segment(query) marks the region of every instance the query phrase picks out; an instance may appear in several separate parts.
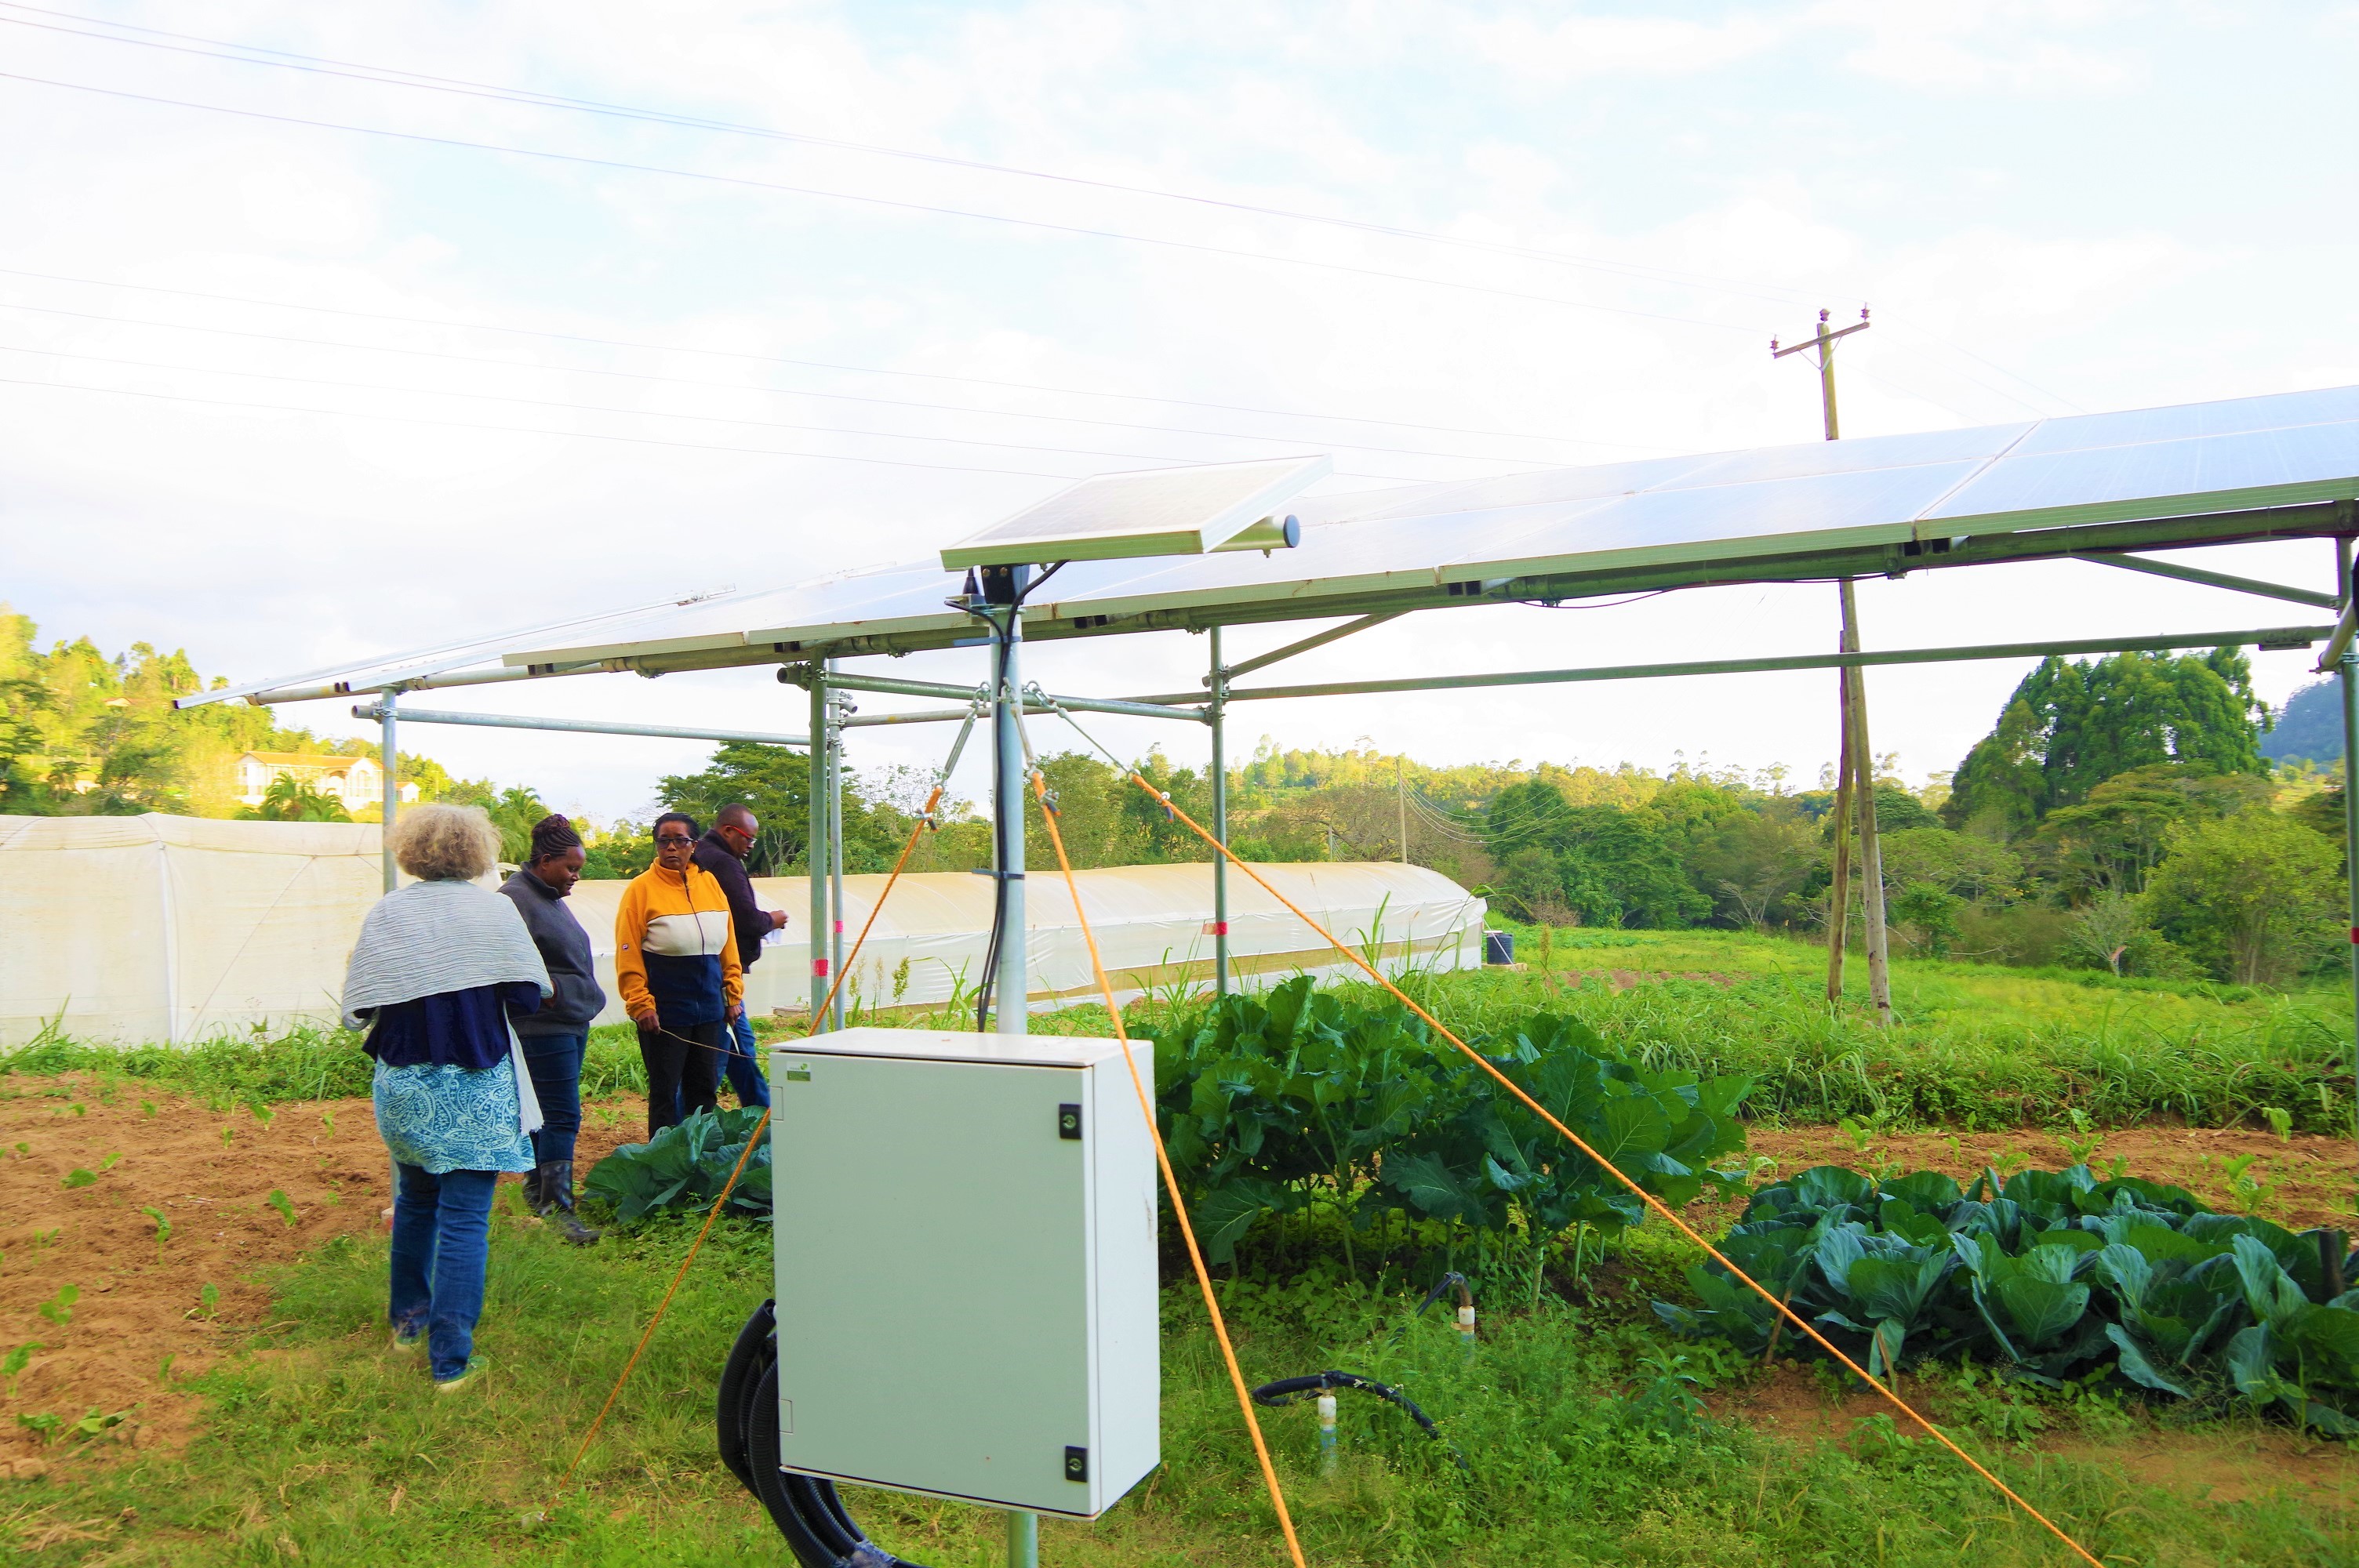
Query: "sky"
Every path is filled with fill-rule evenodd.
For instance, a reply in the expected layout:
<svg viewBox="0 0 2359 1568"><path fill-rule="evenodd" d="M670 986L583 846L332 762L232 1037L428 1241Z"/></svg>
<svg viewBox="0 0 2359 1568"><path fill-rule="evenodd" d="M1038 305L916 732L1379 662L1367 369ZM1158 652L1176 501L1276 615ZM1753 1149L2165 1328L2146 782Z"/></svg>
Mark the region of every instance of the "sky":
<svg viewBox="0 0 2359 1568"><path fill-rule="evenodd" d="M724 585L756 589L926 555L1093 471L1326 450L1338 489L1817 439L1817 377L1768 345L1873 310L1837 358L1843 433L1879 435L2359 383L2350 152L2359 7L2258 4L1664 6L888 5L0 5L0 594L50 638L158 643L237 682ZM1823 672L1255 705L1234 717L1233 748L1374 745L1422 760L1784 768L1808 784L1836 751L1832 676ZM1407 618L1283 665L1288 682L1831 649L1835 591L1817 585L1694 590L1615 609L1483 608ZM2299 624L2313 611L2071 562L1863 582L1868 647ZM644 811L658 776L701 766L698 742L411 729L405 745L602 820ZM438 708L799 731L803 697L757 670L446 692ZM2028 664L1897 668L1871 675L1873 744L1913 780L1957 765ZM1027 672L1051 688L1106 696L1194 685L1203 640L1171 633L1035 649ZM2327 544L2205 551L2214 568L2331 589ZM947 730L859 732L853 766L936 765ZM1200 732L1117 719L1093 727L1110 746L1201 763ZM981 655L960 650L896 663L895 674L971 683ZM2255 654L2260 694L2281 703L2313 655ZM345 702L281 707L327 734L363 731ZM1297 634L1268 627L1231 633L1233 662Z"/></svg>

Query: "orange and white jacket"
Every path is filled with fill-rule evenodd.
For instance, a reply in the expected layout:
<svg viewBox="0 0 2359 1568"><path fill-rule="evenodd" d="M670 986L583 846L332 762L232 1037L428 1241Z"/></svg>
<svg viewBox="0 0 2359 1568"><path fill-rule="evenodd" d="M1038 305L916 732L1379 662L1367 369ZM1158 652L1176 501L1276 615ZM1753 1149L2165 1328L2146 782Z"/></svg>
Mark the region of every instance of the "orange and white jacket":
<svg viewBox="0 0 2359 1568"><path fill-rule="evenodd" d="M625 892L616 914L616 974L625 1011L639 1019L653 1011L665 1028L720 1022L743 998L743 977L725 893L712 874L690 863L684 872L669 871L658 864L633 880Z"/></svg>

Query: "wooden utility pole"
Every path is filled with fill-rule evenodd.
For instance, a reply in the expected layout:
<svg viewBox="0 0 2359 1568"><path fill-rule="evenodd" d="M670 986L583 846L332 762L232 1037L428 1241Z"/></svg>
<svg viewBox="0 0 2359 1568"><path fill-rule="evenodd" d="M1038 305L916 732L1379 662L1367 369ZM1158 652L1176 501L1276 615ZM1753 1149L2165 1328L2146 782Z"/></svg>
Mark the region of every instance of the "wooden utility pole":
<svg viewBox="0 0 2359 1568"><path fill-rule="evenodd" d="M1845 749L1853 759L1854 811L1857 820L1863 913L1867 951L1870 999L1880 1024L1892 1022L1886 912L1874 792L1875 762L1870 743L1863 668L1846 670L1845 695L1848 706ZM1838 585L1843 610L1844 651L1857 652L1860 644L1854 586L1848 578Z"/></svg>
<svg viewBox="0 0 2359 1568"><path fill-rule="evenodd" d="M1835 798L1832 812L1832 860L1828 925L1828 963L1827 997L1831 1005L1841 1001L1843 989L1843 973L1847 952L1851 872L1850 799L1853 766L1852 729L1848 720L1850 669L1839 670L1840 759L1835 774Z"/></svg>
<svg viewBox="0 0 2359 1568"><path fill-rule="evenodd" d="M1839 672L1838 695L1841 743L1834 810L1834 857L1829 923L1828 996L1831 1003L1841 1000L1848 932L1852 817L1857 816L1864 923L1869 963L1870 996L1880 1022L1891 1022L1887 940L1873 791L1874 761L1869 752L1863 672L1853 666ZM1812 338L1785 348L1772 339L1773 360L1815 348L1821 388L1824 436L1829 442L1841 438L1832 359L1837 341L1869 327L1869 312L1864 306L1859 322L1841 330L1831 330L1829 311L1821 309ZM1859 650L1854 584L1843 579L1839 587L1842 612L1841 652Z"/></svg>

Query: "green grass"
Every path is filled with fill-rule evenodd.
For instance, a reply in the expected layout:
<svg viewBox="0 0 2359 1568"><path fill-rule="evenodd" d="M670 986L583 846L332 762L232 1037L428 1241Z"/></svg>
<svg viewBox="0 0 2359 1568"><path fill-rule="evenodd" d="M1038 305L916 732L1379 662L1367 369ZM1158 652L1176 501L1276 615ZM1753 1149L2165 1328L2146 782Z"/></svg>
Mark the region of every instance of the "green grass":
<svg viewBox="0 0 2359 1568"><path fill-rule="evenodd" d="M1825 1003L1823 949L1781 937L1709 932L1560 934L1612 939L1608 951L1558 950L1557 972L1619 969L1674 977L1615 993L1604 979L1555 988L1539 973L1500 970L1429 978L1411 987L1454 1031L1510 1035L1519 1018L1540 1007L1580 1016L1623 1053L1649 1064L1753 1076L1751 1115L1819 1123L1853 1116L1893 1124L1990 1129L2066 1123L2074 1108L2100 1126L2168 1119L2203 1126L2263 1125L2260 1107L2279 1106L2305 1130L2348 1133L2353 1121L2352 1012L2349 995L2327 988L2287 993L2196 983L2125 980L2087 971L2037 971L1952 961L1897 959L1892 967L1896 1025L1878 1027L1864 1005L1864 962L1848 964L1849 996L1841 1010ZM1538 942L1527 933L1517 942L1518 957L1535 960Z"/></svg>
<svg viewBox="0 0 2359 1568"><path fill-rule="evenodd" d="M767 1289L767 1231L734 1221L717 1231L582 1470L569 1486L563 1469L688 1241L686 1223L659 1223L586 1252L500 1224L480 1346L492 1369L472 1392L436 1396L415 1363L383 1352L383 1239L341 1239L281 1274L270 1327L195 1384L210 1403L203 1433L179 1455L106 1448L41 1480L0 1482L0 1514L27 1563L253 1563L712 1564L786 1562L781 1542L714 1458L709 1400L729 1338ZM1486 1314L1484 1343L1470 1355L1436 1315L1389 1345L1406 1303L1353 1296L1331 1260L1311 1257L1288 1279L1226 1286L1239 1350L1253 1380L1344 1365L1402 1384L1440 1421L1471 1474L1384 1405L1345 1394L1340 1474L1320 1476L1309 1404L1263 1413L1310 1562L1320 1564L2055 1564L2064 1555L1951 1458L1870 1422L1839 1444L1793 1444L1731 1422L1666 1420L1658 1380L1669 1371L1722 1384L1735 1368L1721 1351L1672 1342L1607 1310L1550 1303L1537 1314ZM1234 1403L1191 1288L1166 1292L1164 1466L1097 1524L1044 1521L1043 1561L1125 1567L1283 1561ZM2319 1508L2205 1504L2127 1480L2114 1467L2044 1455L1982 1433L1968 1441L2005 1478L2114 1561L2309 1564L2352 1561L2351 1516ZM854 1515L886 1546L935 1568L1000 1562L998 1517L981 1509L864 1490L848 1498ZM2080 1421L2102 1436L2145 1421L2100 1400ZM1677 1261L1649 1238L1624 1262L1652 1275ZM31 1549L46 1527L80 1521L90 1537Z"/></svg>
<svg viewBox="0 0 2359 1568"><path fill-rule="evenodd" d="M1892 965L1897 1025L1881 1029L1864 1008L1864 960L1849 964L1850 996L1840 1010L1825 1004L1823 949L1779 936L1705 932L1568 931L1555 933L1555 972L1630 971L1674 977L1616 992L1601 978L1560 988L1538 973L1495 969L1414 979L1410 988L1444 1022L1471 1038L1508 1038L1535 1010L1578 1015L1617 1049L1651 1065L1747 1074L1757 1081L1748 1111L1756 1118L1821 1123L1854 1117L1896 1127L1946 1126L1976 1130L2069 1123L2074 1110L2098 1127L2165 1119L2202 1126L2266 1125L2261 1108L2278 1107L2303 1130L2347 1134L2353 1130L2352 1010L2348 994L2332 986L2285 992L2199 982L2117 979L2099 971L2018 969L1959 961L1900 958ZM0 1057L0 1072L94 1075L101 1093L125 1081L151 1082L218 1106L367 1095L370 1065L352 1033L300 1028L277 1036L223 1037L182 1046L94 1046L50 1033ZM586 1098L644 1090L644 1074L629 1026L593 1030L583 1075ZM1034 1018L1035 1032L1104 1034L1103 1009L1088 1005ZM1130 1009L1133 1030L1147 1033L1185 1020L1193 1004L1158 996ZM910 1026L972 1027L970 1011L898 1020ZM1538 933L1518 928L1518 956L1537 963ZM761 1021L766 1038L800 1033Z"/></svg>

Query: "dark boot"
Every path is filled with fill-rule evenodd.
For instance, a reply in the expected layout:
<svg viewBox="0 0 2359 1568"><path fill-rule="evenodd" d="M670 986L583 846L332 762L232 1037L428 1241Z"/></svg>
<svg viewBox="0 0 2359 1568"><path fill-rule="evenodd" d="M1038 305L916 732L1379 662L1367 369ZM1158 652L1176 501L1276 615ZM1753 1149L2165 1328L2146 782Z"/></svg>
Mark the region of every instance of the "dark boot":
<svg viewBox="0 0 2359 1568"><path fill-rule="evenodd" d="M538 1211L546 1218L553 1219L559 1226L566 1240L576 1245L588 1246L600 1240L601 1233L582 1223L576 1213L571 1173L571 1162L543 1162L538 1169L544 1205Z"/></svg>
<svg viewBox="0 0 2359 1568"><path fill-rule="evenodd" d="M544 1212L544 1199L542 1194L541 1174L542 1167L523 1173L521 1180L523 1201L527 1210L537 1215Z"/></svg>

